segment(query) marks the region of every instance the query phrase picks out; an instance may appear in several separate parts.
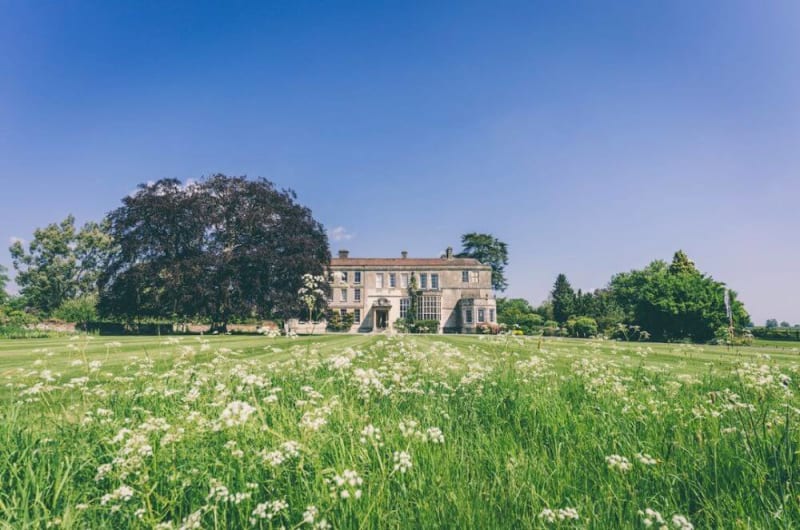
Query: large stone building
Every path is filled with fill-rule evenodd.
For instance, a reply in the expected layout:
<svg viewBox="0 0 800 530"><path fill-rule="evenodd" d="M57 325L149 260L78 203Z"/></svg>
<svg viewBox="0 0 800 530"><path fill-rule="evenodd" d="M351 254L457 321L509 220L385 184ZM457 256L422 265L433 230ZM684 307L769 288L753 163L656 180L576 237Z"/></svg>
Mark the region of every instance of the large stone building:
<svg viewBox="0 0 800 530"><path fill-rule="evenodd" d="M328 306L334 311L354 314L354 324L351 331L365 332L391 330L397 320L405 318L410 304L408 287L413 276L421 295L418 300L417 319L439 321L439 332L456 333L472 333L482 325L496 323L496 305L491 284L491 267L471 258L458 258L453 256L452 248L448 248L446 254L440 258L409 258L404 251L399 258L351 258L345 250L340 251L338 258L331 259L332 283L332 296Z"/></svg>

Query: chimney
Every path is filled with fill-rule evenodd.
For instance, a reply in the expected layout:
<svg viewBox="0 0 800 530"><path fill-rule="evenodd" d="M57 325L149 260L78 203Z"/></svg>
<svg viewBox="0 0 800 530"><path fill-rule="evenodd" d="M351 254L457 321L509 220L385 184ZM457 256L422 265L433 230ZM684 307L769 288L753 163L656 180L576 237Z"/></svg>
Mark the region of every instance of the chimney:
<svg viewBox="0 0 800 530"><path fill-rule="evenodd" d="M402 251L401 252L401 257L402 259L406 259L408 256L408 252L404 250Z"/></svg>
<svg viewBox="0 0 800 530"><path fill-rule="evenodd" d="M446 259L451 260L449 259L453 259L453 248L451 247L447 247L446 252Z"/></svg>
<svg viewBox="0 0 800 530"><path fill-rule="evenodd" d="M339 258L341 259L345 259L349 257L349 251L347 250L339 250L338 255Z"/></svg>

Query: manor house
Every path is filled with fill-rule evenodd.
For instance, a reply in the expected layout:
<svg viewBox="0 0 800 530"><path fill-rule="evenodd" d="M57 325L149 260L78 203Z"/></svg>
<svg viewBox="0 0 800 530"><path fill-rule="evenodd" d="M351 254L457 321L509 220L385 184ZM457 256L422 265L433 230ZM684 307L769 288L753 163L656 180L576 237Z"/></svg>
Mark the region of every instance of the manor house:
<svg viewBox="0 0 800 530"><path fill-rule="evenodd" d="M439 333L473 333L483 325L496 323L496 305L491 284L491 267L471 258L454 258L452 247L448 249L442 258L410 258L404 250L399 258L351 258L346 250L339 251L338 258L331 259L332 283L332 296L328 307L343 314L352 313L355 321L351 331L365 332L391 330L397 320L406 318L410 306L409 287L413 277L420 293L417 306L417 319L422 320L435 320L439 322Z"/></svg>

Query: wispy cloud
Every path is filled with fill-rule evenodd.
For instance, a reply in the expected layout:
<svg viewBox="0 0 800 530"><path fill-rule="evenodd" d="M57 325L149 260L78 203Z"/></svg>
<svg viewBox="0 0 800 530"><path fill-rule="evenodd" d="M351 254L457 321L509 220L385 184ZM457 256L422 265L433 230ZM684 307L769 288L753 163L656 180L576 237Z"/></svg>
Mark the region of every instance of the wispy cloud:
<svg viewBox="0 0 800 530"><path fill-rule="evenodd" d="M346 228L342 226L338 226L329 230L329 236L331 240L336 241L344 241L351 240L355 235L349 232L348 232Z"/></svg>

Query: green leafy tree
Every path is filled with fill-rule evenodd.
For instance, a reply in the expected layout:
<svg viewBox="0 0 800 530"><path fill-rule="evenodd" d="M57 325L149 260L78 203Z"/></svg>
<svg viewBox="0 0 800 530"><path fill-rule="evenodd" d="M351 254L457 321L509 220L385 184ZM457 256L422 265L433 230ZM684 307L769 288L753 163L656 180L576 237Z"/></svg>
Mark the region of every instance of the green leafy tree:
<svg viewBox="0 0 800 530"><path fill-rule="evenodd" d="M9 247L14 267L17 272L16 281L20 288L20 293L28 306L44 315L49 315L65 302L77 297L96 294L98 277L112 242L107 231L107 225L90 222L84 225L80 230L76 230L74 217L70 215L59 223L53 223L35 231L33 239L26 250L21 241L17 241Z"/></svg>
<svg viewBox="0 0 800 530"><path fill-rule="evenodd" d="M775 328L779 327L779 325L777 319L768 319L766 322L765 327L770 328Z"/></svg>
<svg viewBox="0 0 800 530"><path fill-rule="evenodd" d="M626 324L638 326L652 335L652 339L665 341L688 339L700 342L712 340L720 327L728 325L724 301L725 285L698 271L694 266L686 266L687 259L678 252L670 267L658 259L642 270L619 274L612 278L610 288L618 303L626 313ZM734 291L730 291L731 307L735 327L740 329L750 323L749 316Z"/></svg>
<svg viewBox="0 0 800 530"><path fill-rule="evenodd" d="M96 309L97 303L97 299L96 295L85 295L80 297L68 300L62 303L61 306L54 311L53 316L64 321L71 322L84 326L89 322L97 319L97 313Z"/></svg>
<svg viewBox="0 0 800 530"><path fill-rule="evenodd" d="M554 286L551 292L551 297L553 308L553 315L555 320L560 323L566 322L570 316L574 315L576 294L569 282L564 274L559 274L556 279Z"/></svg>
<svg viewBox="0 0 800 530"><path fill-rule="evenodd" d="M497 298L497 321L512 330L518 329L529 335L537 332L542 326L544 322L544 318L535 312L527 300L520 298Z"/></svg>
<svg viewBox="0 0 800 530"><path fill-rule="evenodd" d="M97 283L113 245L113 241L109 231L110 226L108 220L105 219L99 223L90 221L83 225L76 235L73 250L78 266L75 279L77 291L81 297L93 296L96 303L98 288Z"/></svg>
<svg viewBox="0 0 800 530"><path fill-rule="evenodd" d="M20 293L30 307L41 313L48 315L65 301L78 294L76 279L78 271L78 263L74 253L75 228L74 217L70 215L59 223L53 223L35 231L33 239L26 250L21 241L14 242L10 248L13 265L16 271L16 282L20 288Z"/></svg>
<svg viewBox="0 0 800 530"><path fill-rule="evenodd" d="M9 297L7 290L7 285L10 279L7 273L7 268L0 264L0 305L4 304L8 301Z"/></svg>
<svg viewBox="0 0 800 530"><path fill-rule="evenodd" d="M683 250L679 250L674 253L673 259L669 267L669 272L673 274L685 273L696 274L698 271L694 263Z"/></svg>
<svg viewBox="0 0 800 530"><path fill-rule="evenodd" d="M508 265L508 249L507 244L501 241L490 234L472 233L468 233L461 236L462 250L458 255L459 257L476 259L483 264L492 266L492 286L495 291L503 291L509 286L505 277L505 266Z"/></svg>
<svg viewBox="0 0 800 530"><path fill-rule="evenodd" d="M552 300L545 300L538 306L534 308L534 312L542 317L543 321L554 321L553 305Z"/></svg>

